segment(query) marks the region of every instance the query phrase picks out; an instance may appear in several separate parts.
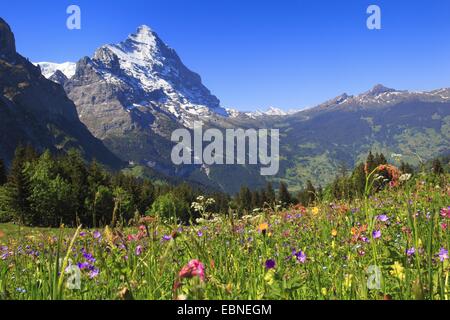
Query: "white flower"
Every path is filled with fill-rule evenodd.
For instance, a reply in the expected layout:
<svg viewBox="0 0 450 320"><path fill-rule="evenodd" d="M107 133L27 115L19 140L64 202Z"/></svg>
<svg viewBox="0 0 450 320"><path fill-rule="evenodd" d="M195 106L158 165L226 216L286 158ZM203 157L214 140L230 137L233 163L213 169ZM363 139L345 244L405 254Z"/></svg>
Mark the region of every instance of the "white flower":
<svg viewBox="0 0 450 320"><path fill-rule="evenodd" d="M405 182L410 180L412 176L412 174L405 174L401 175L399 179L401 182Z"/></svg>

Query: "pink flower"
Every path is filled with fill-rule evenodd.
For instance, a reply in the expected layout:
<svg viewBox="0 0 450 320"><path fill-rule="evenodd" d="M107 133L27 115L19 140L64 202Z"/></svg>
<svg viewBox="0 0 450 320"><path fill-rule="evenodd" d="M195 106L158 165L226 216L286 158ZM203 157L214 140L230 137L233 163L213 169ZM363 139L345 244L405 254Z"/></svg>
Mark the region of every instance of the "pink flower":
<svg viewBox="0 0 450 320"><path fill-rule="evenodd" d="M446 208L442 208L440 212L442 217L447 218L449 218L450 220L450 206Z"/></svg>
<svg viewBox="0 0 450 320"><path fill-rule="evenodd" d="M183 267L179 274L180 279L187 278L199 277L203 282L205 278L205 269L203 263L196 259L195 260L191 260L187 265Z"/></svg>

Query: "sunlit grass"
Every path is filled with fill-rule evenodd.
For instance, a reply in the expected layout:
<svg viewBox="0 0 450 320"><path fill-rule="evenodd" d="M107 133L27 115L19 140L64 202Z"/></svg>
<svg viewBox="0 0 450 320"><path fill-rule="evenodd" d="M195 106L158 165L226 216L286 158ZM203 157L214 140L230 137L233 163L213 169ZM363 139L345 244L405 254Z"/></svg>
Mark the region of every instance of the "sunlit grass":
<svg viewBox="0 0 450 320"><path fill-rule="evenodd" d="M0 252L0 295L4 299L297 299L449 299L450 291L448 250L450 246L450 211L450 188L444 177L439 183L424 177L397 188L388 189L367 199L350 202L320 203L311 208L298 207L280 211L266 210L240 218L229 216L216 216L192 226L169 225L158 220L148 219L145 225L121 229L82 230L78 234L72 229L45 229L25 228L9 224L0 225L4 235L0 240L3 245ZM81 290L72 290L65 287L71 275L59 272L64 268L64 260L67 266L76 265L81 268Z"/></svg>

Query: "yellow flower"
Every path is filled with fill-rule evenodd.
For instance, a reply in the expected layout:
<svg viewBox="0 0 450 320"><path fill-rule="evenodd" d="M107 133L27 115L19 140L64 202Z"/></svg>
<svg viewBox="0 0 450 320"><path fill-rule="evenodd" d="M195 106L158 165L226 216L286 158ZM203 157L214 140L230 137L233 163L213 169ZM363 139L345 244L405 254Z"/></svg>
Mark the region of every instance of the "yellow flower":
<svg viewBox="0 0 450 320"><path fill-rule="evenodd" d="M328 288L322 288L321 291L323 296L326 296L328 292L327 289Z"/></svg>
<svg viewBox="0 0 450 320"><path fill-rule="evenodd" d="M338 232L336 229L333 229L331 233L332 236L335 237L337 236Z"/></svg>
<svg viewBox="0 0 450 320"><path fill-rule="evenodd" d="M405 279L404 268L400 263L396 261L392 266L392 270L390 272L391 275L398 278L401 282L402 281Z"/></svg>
<svg viewBox="0 0 450 320"><path fill-rule="evenodd" d="M272 269L268 271L264 278L264 279L269 286L273 285L274 281L274 279L275 271Z"/></svg>
<svg viewBox="0 0 450 320"><path fill-rule="evenodd" d="M314 207L313 209L312 207L312 211L313 215L318 215L319 213L319 208L318 207Z"/></svg>
<svg viewBox="0 0 450 320"><path fill-rule="evenodd" d="M352 281L353 275L349 274L351 275L345 275L344 280L344 287L347 289L351 287L352 285Z"/></svg>

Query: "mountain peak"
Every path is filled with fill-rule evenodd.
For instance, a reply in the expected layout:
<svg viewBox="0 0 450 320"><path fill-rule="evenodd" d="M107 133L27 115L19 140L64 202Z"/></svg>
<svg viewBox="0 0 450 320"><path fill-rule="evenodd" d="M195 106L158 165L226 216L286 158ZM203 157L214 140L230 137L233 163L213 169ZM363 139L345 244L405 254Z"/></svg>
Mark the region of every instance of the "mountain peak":
<svg viewBox="0 0 450 320"><path fill-rule="evenodd" d="M151 28L149 26L145 25L142 25L137 28L137 34L152 34L153 32Z"/></svg>
<svg viewBox="0 0 450 320"><path fill-rule="evenodd" d="M156 40L157 36L156 34L149 26L145 25L140 25L137 29L136 33L130 35L129 38L130 39L138 43L146 44L148 45L155 46L156 44Z"/></svg>
<svg viewBox="0 0 450 320"><path fill-rule="evenodd" d="M377 84L369 91L366 94L370 95L375 96L385 93L389 92L393 92L397 90L391 88L385 87L385 86L381 84Z"/></svg>
<svg viewBox="0 0 450 320"><path fill-rule="evenodd" d="M3 56L8 59L13 57L16 53L15 40L14 35L9 25L1 18L0 19L0 56Z"/></svg>

